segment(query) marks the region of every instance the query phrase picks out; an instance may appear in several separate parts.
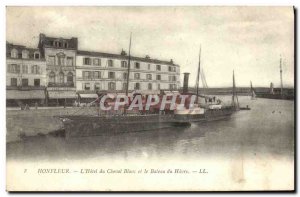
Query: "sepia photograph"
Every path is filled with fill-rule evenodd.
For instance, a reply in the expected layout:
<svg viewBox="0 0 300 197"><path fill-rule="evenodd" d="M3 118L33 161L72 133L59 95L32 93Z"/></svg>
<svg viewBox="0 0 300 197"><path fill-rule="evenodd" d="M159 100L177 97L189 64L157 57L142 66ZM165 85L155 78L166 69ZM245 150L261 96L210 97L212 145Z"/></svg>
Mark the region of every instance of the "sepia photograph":
<svg viewBox="0 0 300 197"><path fill-rule="evenodd" d="M295 192L295 69L295 8L290 6L89 6L6 6L6 36L5 67L6 89L6 191L11 192L27 191L34 192L48 191L125 192L165 192L278 191Z"/></svg>

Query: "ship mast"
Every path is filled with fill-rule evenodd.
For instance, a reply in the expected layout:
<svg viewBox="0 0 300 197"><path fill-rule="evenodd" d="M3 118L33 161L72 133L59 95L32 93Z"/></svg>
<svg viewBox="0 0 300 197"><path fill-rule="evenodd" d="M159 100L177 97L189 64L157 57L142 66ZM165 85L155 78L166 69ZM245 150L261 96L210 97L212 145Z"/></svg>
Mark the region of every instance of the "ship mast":
<svg viewBox="0 0 300 197"><path fill-rule="evenodd" d="M280 55L280 74L281 88L281 96L283 96L283 87L282 74L282 59Z"/></svg>
<svg viewBox="0 0 300 197"><path fill-rule="evenodd" d="M199 85L200 75L200 67L201 53L201 46L200 44L199 56L198 71L197 75L196 88L196 103L198 104L199 89Z"/></svg>
<svg viewBox="0 0 300 197"><path fill-rule="evenodd" d="M126 90L126 97L128 98L129 82L130 71L130 67L131 55L130 56L131 52L131 42L132 34L131 32L130 37L129 47L128 62L127 77ZM126 107L124 107L124 114L126 114Z"/></svg>

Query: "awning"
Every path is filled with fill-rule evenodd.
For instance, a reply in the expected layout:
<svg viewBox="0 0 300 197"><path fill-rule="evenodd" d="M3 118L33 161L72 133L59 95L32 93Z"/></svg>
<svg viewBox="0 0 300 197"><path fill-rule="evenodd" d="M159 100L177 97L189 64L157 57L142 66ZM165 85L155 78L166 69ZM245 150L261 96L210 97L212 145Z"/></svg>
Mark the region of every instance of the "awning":
<svg viewBox="0 0 300 197"><path fill-rule="evenodd" d="M45 95L44 90L30 90L26 91L14 90L6 90L6 99L45 99Z"/></svg>
<svg viewBox="0 0 300 197"><path fill-rule="evenodd" d="M73 98L77 98L75 91L48 91L48 95L50 99L58 99Z"/></svg>
<svg viewBox="0 0 300 197"><path fill-rule="evenodd" d="M97 94L79 94L81 98L96 98L94 99L98 98L98 95Z"/></svg>

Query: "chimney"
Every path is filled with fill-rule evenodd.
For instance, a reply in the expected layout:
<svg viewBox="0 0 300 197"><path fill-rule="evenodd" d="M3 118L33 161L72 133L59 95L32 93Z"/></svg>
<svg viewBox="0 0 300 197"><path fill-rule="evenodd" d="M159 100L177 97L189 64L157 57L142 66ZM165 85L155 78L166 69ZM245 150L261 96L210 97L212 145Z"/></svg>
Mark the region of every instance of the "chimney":
<svg viewBox="0 0 300 197"><path fill-rule="evenodd" d="M184 73L184 77L183 88L183 94L184 94L188 93L189 77L190 73Z"/></svg>

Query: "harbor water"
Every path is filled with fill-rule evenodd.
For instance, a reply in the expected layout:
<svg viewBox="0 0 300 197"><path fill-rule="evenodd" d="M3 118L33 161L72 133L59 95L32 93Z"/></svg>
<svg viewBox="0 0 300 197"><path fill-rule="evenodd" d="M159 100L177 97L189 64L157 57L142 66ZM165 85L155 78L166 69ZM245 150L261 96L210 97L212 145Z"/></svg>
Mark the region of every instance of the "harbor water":
<svg viewBox="0 0 300 197"><path fill-rule="evenodd" d="M58 160L81 159L103 159L107 158L114 159L122 159L126 160L131 158L146 159L173 158L171 157L187 158L230 157L234 155L253 156L269 156L269 155L293 159L294 155L294 101L265 99L261 99L251 100L249 96L239 96L240 105L244 107L248 105L252 110L239 111L233 114L230 119L203 123L194 123L189 127L180 127L149 131L103 136L65 139L61 137L55 137L44 135L40 135L22 140L7 142L7 160ZM7 125L11 125L11 121L16 121L7 110ZM224 96L223 99L230 101L230 96ZM47 127L56 127L52 125L43 125ZM13 132L8 129L7 134Z"/></svg>

